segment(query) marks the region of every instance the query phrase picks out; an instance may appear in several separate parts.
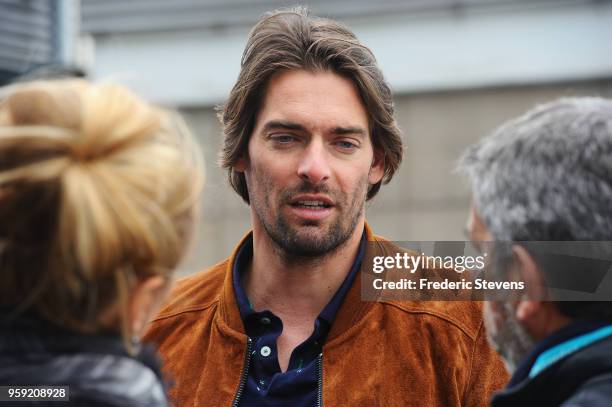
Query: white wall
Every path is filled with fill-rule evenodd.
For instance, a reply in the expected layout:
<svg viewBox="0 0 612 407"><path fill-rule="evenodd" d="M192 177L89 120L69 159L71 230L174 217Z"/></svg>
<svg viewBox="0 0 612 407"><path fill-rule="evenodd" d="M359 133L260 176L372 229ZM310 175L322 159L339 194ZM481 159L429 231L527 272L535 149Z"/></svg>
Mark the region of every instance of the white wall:
<svg viewBox="0 0 612 407"><path fill-rule="evenodd" d="M347 22L361 40L373 50L395 93L406 93L499 85L528 84L612 77L612 3L567 4L551 2L532 7L524 3L504 8L471 8L455 12L448 10L426 13L354 19ZM240 59L249 27L232 27L213 30L192 30L101 35L95 37L95 59L92 68L94 78L111 78L127 84L143 95L158 102L178 106L214 105L225 99L238 73Z"/></svg>

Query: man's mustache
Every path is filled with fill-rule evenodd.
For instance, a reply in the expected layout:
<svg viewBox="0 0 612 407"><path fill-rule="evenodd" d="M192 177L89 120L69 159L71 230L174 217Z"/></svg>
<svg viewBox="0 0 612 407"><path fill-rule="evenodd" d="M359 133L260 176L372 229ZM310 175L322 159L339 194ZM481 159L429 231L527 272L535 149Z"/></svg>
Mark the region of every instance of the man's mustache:
<svg viewBox="0 0 612 407"><path fill-rule="evenodd" d="M315 185L307 181L302 181L299 185L293 188L284 190L281 195L281 203L289 203L293 201L296 195L307 194L322 194L326 195L333 201L336 206L342 203L342 199L339 199L340 194L336 191L333 190L326 185Z"/></svg>

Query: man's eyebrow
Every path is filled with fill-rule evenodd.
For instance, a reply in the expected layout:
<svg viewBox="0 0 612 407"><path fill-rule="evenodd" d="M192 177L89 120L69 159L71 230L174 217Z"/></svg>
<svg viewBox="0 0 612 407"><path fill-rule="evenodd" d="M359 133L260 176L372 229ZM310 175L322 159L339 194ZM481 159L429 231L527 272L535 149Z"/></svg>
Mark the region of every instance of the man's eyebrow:
<svg viewBox="0 0 612 407"><path fill-rule="evenodd" d="M348 127L336 127L331 130L331 133L337 135L358 135L365 136L366 132L363 128L359 127L350 126Z"/></svg>
<svg viewBox="0 0 612 407"><path fill-rule="evenodd" d="M303 131L307 130L301 125L297 123L288 121L273 120L266 123L263 128L264 131L277 130L288 130Z"/></svg>
<svg viewBox="0 0 612 407"><path fill-rule="evenodd" d="M289 121L273 120L266 123L263 128L263 131L280 130L290 130L306 132L307 131L305 127L295 122ZM347 135L351 134L364 136L368 133L362 128L357 126L338 126L331 129L331 134L338 135Z"/></svg>

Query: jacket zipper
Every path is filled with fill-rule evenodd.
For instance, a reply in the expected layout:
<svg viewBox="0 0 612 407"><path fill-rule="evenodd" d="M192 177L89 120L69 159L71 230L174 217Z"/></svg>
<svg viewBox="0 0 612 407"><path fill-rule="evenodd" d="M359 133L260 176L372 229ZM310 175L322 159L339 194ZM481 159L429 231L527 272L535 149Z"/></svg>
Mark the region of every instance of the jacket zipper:
<svg viewBox="0 0 612 407"><path fill-rule="evenodd" d="M318 380L317 395L317 402L316 406L318 407L322 407L323 405L323 355L322 353L318 356L317 361Z"/></svg>
<svg viewBox="0 0 612 407"><path fill-rule="evenodd" d="M247 382L250 364L252 348L252 342L251 338L247 338L247 346L243 368L239 385L235 398L232 404L232 407L238 407L240 400Z"/></svg>

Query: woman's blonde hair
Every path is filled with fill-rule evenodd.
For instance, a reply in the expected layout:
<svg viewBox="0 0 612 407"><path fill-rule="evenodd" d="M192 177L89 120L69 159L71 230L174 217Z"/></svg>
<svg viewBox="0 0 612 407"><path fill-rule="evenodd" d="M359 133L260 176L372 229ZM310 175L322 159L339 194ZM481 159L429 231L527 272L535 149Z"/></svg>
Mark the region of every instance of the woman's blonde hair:
<svg viewBox="0 0 612 407"><path fill-rule="evenodd" d="M178 116L147 104L122 87L109 84L91 84L82 80L37 81L4 89L0 105L0 302L14 310L30 310L58 325L83 332L99 332L104 311L114 306L121 306L123 337L128 336L127 303L130 290L136 281L154 275L169 277L184 253L189 241L203 181L203 166L200 150Z"/></svg>

